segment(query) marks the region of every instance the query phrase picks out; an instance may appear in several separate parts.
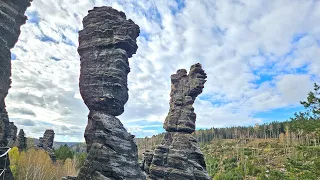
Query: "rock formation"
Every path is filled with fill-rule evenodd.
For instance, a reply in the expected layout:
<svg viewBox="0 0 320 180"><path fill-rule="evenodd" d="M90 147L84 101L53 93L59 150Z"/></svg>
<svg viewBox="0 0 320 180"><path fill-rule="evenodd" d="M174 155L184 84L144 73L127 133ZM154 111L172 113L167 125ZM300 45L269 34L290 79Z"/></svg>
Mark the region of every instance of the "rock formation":
<svg viewBox="0 0 320 180"><path fill-rule="evenodd" d="M27 146L27 137L26 139L25 134L23 130L24 129L20 129L18 136L18 141L17 145L18 144L17 146L19 150L19 151L23 151L26 150Z"/></svg>
<svg viewBox="0 0 320 180"><path fill-rule="evenodd" d="M9 122L9 132L10 132L7 138L8 140L8 145L6 146L11 147L12 147L16 141L17 137L17 128L14 124L13 122Z"/></svg>
<svg viewBox="0 0 320 180"><path fill-rule="evenodd" d="M79 32L79 46L78 50L81 62L80 79L80 92L83 99L90 111L88 118L88 124L85 131L85 137L88 155L84 165L81 169L77 178L83 180L91 179L126 180L135 180L146 179L138 164L137 147L133 140L134 136L127 132L120 120L115 117L123 113L124 109L124 105L128 99L127 76L130 70L128 59L136 52L137 48L136 39L139 35L140 29L131 19L127 20L125 13L116 10L110 7L97 7L89 11L88 15L83 19L83 25L84 29Z"/></svg>
<svg viewBox="0 0 320 180"><path fill-rule="evenodd" d="M54 153L52 147L53 149L54 135L55 135L54 130L51 129L47 129L44 134L42 138L41 136L39 139L39 142L37 146L38 149L42 149L46 151L49 155L52 161L54 162L56 161L56 157Z"/></svg>
<svg viewBox="0 0 320 180"><path fill-rule="evenodd" d="M141 164L140 168L148 174L149 174L150 165L151 165L153 157L153 152L149 150L146 150L143 154L143 160Z"/></svg>
<svg viewBox="0 0 320 180"><path fill-rule="evenodd" d="M52 149L54 140L54 136L55 136L54 130L50 129L47 129L44 134L43 139L43 148L46 149Z"/></svg>
<svg viewBox="0 0 320 180"><path fill-rule="evenodd" d="M152 162L149 171L148 179L162 180L160 179L169 180L173 179L194 180L209 180L210 178L207 172L204 157L195 138L190 134L195 131L196 114L194 112L193 104L197 96L202 93L202 90L206 81L206 74L200 64L196 64L191 67L189 75L185 69L181 69L171 76L171 92L170 109L164 123L164 129L167 131L161 144L155 149Z"/></svg>
<svg viewBox="0 0 320 180"><path fill-rule="evenodd" d="M27 18L24 14L26 10L30 5L30 0L0 0L0 147L6 147L8 144L8 137L10 133L10 129L9 120L5 106L5 102L4 100L8 93L10 86L11 82L10 78L11 74L11 54L10 49L13 48L18 39L18 37L20 34L20 26L25 23ZM7 169L0 177L0 179L5 178L3 179L9 180L13 179L12 173L9 168L10 163L8 158L5 156L0 159L0 169ZM5 150L0 148L0 154L3 154Z"/></svg>

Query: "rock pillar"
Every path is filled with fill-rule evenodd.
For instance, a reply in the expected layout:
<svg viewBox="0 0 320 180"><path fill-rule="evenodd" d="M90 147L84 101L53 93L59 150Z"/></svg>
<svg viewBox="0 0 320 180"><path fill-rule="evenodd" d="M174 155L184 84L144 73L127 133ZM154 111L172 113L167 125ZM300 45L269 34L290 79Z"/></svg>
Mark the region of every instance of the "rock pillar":
<svg viewBox="0 0 320 180"><path fill-rule="evenodd" d="M133 140L134 136L128 133L121 122L116 116L121 115L124 111L124 106L128 99L127 76L130 71L128 59L136 52L137 48L136 39L140 32L139 27L131 19L127 20L125 13L116 10L110 7L97 7L89 11L88 15L83 19L83 29L79 33L79 46L78 50L80 57L81 64L80 75L80 92L83 99L90 111L88 118L88 124L85 131L85 137L88 155L84 165L81 169L77 178L85 180L90 179L127 180L135 180L146 179L139 167L137 152L137 147Z"/></svg>
<svg viewBox="0 0 320 180"><path fill-rule="evenodd" d="M206 81L206 74L202 68L201 64L196 64L191 67L188 75L186 69L181 69L171 76L171 90L170 109L164 123L164 129L167 131L160 145L154 151L151 165L149 169L150 173L148 179L161 180L161 179L166 180L211 180L207 172L203 154L201 151L196 139L191 135L195 130L196 115L193 106L195 100L198 95L202 93L202 90Z"/></svg>

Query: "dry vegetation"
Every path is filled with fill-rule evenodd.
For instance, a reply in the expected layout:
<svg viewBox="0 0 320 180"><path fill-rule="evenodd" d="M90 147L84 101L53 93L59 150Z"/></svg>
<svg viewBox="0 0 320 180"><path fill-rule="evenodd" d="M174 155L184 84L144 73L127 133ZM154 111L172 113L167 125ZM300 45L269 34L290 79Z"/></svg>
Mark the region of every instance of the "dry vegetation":
<svg viewBox="0 0 320 180"><path fill-rule="evenodd" d="M51 160L48 154L44 150L40 150L30 149L25 152L19 152L18 148L14 147L9 153L11 163L10 167L16 180L25 180L29 179L40 180L61 180L65 176L69 175L76 176L78 172L77 168L77 162L76 158L72 159L68 158L64 162L60 160L54 163Z"/></svg>

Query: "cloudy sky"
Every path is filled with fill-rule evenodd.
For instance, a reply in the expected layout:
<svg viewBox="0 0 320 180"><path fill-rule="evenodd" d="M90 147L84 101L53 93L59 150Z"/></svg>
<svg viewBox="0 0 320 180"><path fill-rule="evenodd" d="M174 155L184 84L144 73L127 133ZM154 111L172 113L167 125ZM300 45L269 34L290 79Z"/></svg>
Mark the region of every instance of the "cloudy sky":
<svg viewBox="0 0 320 180"><path fill-rule="evenodd" d="M200 62L209 76L204 91L196 101L195 108L197 115L197 128L221 127L239 125L249 125L277 120L284 121L301 109L299 101L305 99L306 95L312 88L313 82L320 82L320 1L312 0L159 0L34 0L27 12L28 20L22 28L22 33L12 53L12 87L6 100L10 119L20 128L24 128L28 137L40 137L47 128L54 128L57 141L83 141L83 135L87 120L88 111L79 94L78 83L80 65L77 51L78 39L78 31L82 29L82 20L89 10L96 6L108 5L125 12L127 16L140 26L141 32L138 42L139 50L130 61L131 71L129 75L129 100L125 107L125 113L119 117L129 131L139 137L149 136L163 131L162 124L169 109L170 76L178 69L184 68L188 70L192 64Z"/></svg>

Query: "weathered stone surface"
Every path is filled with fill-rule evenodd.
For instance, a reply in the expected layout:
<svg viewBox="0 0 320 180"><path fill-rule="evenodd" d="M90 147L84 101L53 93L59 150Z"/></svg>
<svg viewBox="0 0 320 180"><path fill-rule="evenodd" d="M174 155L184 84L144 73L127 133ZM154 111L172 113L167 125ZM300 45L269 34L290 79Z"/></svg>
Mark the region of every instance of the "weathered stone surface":
<svg viewBox="0 0 320 180"><path fill-rule="evenodd" d="M39 139L39 142L37 146L35 147L38 149L42 149L46 151L49 155L52 161L54 162L56 161L56 157L53 151L52 146L53 148L54 137L55 135L54 130L50 129L47 129L44 134L42 138L41 136Z"/></svg>
<svg viewBox="0 0 320 180"><path fill-rule="evenodd" d="M143 154L143 160L141 164L140 168L148 174L149 174L149 172L150 166L152 162L153 156L154 155L152 151L148 150L146 150Z"/></svg>
<svg viewBox="0 0 320 180"><path fill-rule="evenodd" d="M17 128L14 124L13 122L9 122L9 130L10 132L8 138L7 136L8 141L8 145L6 146L10 147L14 147L13 146L17 138Z"/></svg>
<svg viewBox="0 0 320 180"><path fill-rule="evenodd" d="M50 129L47 129L44 134L43 139L43 148L47 150L48 149L52 149L54 140L54 136L55 136L54 130Z"/></svg>
<svg viewBox="0 0 320 180"><path fill-rule="evenodd" d="M189 74L187 76L187 70L183 69L178 70L176 74L171 75L171 84L172 82L171 90L170 109L168 115L165 120L164 129L169 132L186 132L191 133L195 131L195 125L196 115L194 112L193 104L197 96L201 93L203 88L206 81L206 74L199 63L191 66Z"/></svg>
<svg viewBox="0 0 320 180"><path fill-rule="evenodd" d="M27 137L26 139L25 134L23 130L24 129L20 129L18 136L18 143L17 148L18 146L19 151L23 151L26 150L27 146Z"/></svg>
<svg viewBox="0 0 320 180"><path fill-rule="evenodd" d="M83 20L84 29L79 32L79 46L78 51L81 58L80 83L80 92L85 103L90 110L101 111L116 116L122 114L124 110L124 105L128 99L127 76L130 70L128 59L137 51L136 39L138 36L140 31L138 26L131 19L127 20L125 14L110 7L99 7L89 11L89 13Z"/></svg>
<svg viewBox="0 0 320 180"><path fill-rule="evenodd" d="M126 131L119 119L111 115L96 111L90 111L89 116L88 125L85 132L85 137L88 147L88 154L87 159L83 168L81 169L77 179L103 179L107 178L115 180L130 179L146 179L143 176L138 164L137 151L137 147L133 140L133 136Z"/></svg>
<svg viewBox="0 0 320 180"><path fill-rule="evenodd" d="M89 11L89 13L83 20L84 29L79 32L79 46L78 50L81 62L80 79L80 92L83 99L90 111L88 118L88 124L85 131L85 136L88 155L84 165L80 170L77 179L86 180L92 179L99 180L146 180L145 176L139 167L137 151L137 147L133 140L134 136L127 132L118 118L114 117L123 113L124 109L124 105L128 99L127 76L130 70L128 59L137 51L136 39L140 32L139 27L131 20L127 20L125 14L110 7L99 7Z"/></svg>
<svg viewBox="0 0 320 180"><path fill-rule="evenodd" d="M189 74L183 69L177 71L177 73L171 76L171 83L172 81L171 92L170 109L167 117L164 123L164 127L167 131L161 144L154 151L151 165L149 171L148 179L161 180L211 180L206 170L206 165L204 159L204 157L196 140L191 133L194 132L195 128L196 115L192 106L197 96L201 93L205 83L206 75L200 64L196 64L191 67Z"/></svg>
<svg viewBox="0 0 320 180"><path fill-rule="evenodd" d="M10 86L11 82L10 78L11 74L11 56L10 49L14 46L17 41L20 34L20 26L25 23L27 18L24 14L28 6L30 6L30 0L0 0L0 147L6 147L8 144L8 136L10 136L9 120L5 106L5 102L4 100L8 93ZM4 176L4 179L9 180L14 179L9 168L10 163L7 159L6 167L7 171L2 175L0 177L1 180ZM5 157L0 158L0 169L3 169L5 165ZM1 155L5 150L0 150Z"/></svg>

